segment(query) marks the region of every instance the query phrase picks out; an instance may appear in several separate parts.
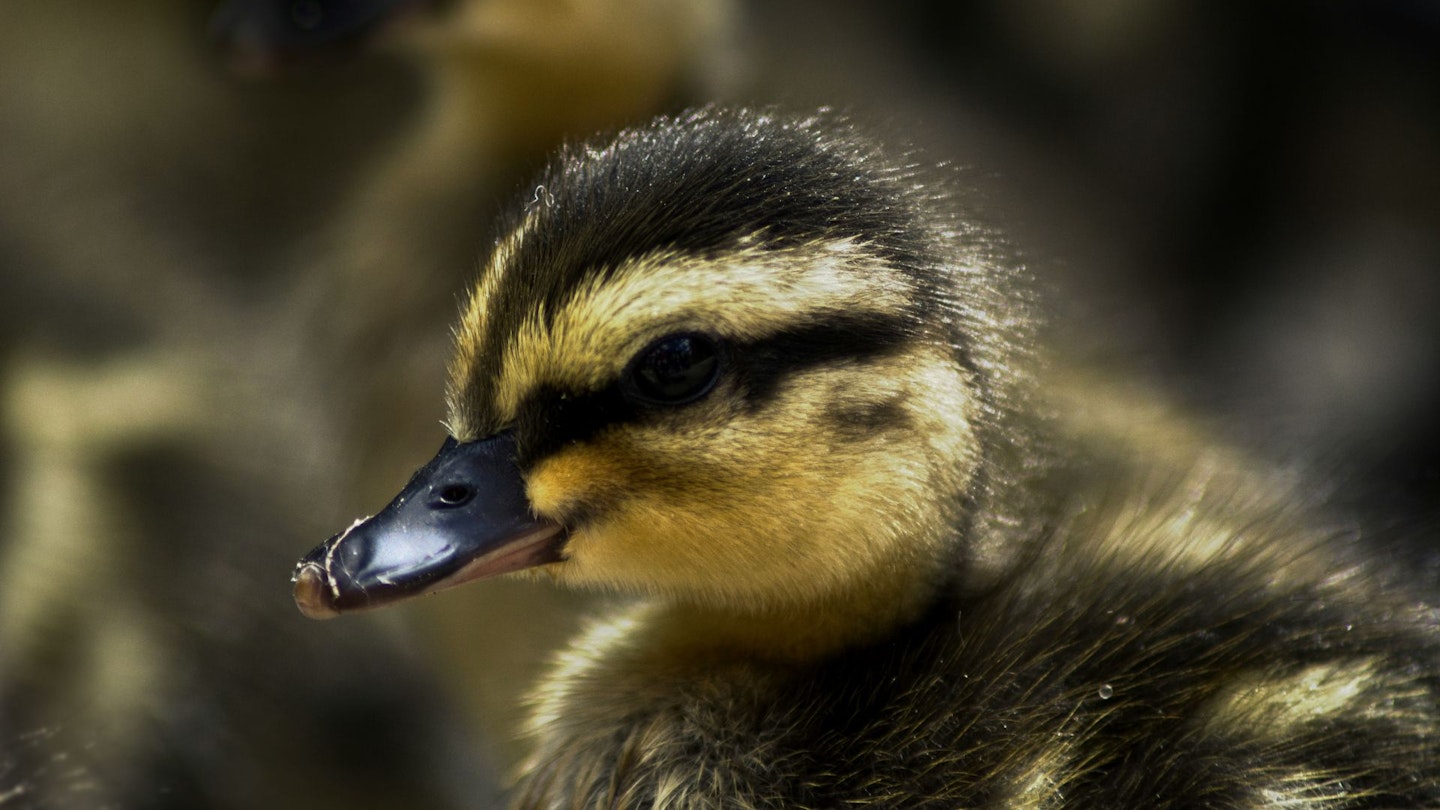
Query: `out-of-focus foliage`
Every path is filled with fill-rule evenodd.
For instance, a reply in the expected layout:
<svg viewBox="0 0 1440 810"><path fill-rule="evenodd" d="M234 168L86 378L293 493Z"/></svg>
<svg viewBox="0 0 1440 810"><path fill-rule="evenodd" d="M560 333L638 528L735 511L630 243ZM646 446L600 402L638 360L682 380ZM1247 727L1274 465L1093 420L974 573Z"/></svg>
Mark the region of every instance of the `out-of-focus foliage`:
<svg viewBox="0 0 1440 810"><path fill-rule="evenodd" d="M295 558L363 510L376 508L440 440L440 394L454 300L472 276L490 210L558 140L710 98L841 107L970 170L984 218L1008 229L1024 260L1054 287L1067 341L1078 352L1137 367L1277 455L1322 467L1343 497L1390 526L1434 525L1440 488L1440 214L1440 14L1431 3L1383 0L1225 2L1032 0L760 1L734 8L717 0L454 0L432 4L344 4L187 0L9 0L0 7L0 807L487 807L499 773L518 755L508 738L526 682L581 615L587 602L521 583L489 582L378 616L313 625L293 610L285 578Z"/></svg>

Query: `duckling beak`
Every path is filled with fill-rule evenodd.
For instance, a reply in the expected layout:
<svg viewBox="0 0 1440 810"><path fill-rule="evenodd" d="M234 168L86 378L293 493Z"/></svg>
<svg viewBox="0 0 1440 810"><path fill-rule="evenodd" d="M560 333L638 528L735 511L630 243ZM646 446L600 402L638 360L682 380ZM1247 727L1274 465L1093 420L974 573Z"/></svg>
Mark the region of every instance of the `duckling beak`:
<svg viewBox="0 0 1440 810"><path fill-rule="evenodd" d="M302 557L292 577L295 601L301 612L311 618L330 618L346 611L376 607L467 582L560 560L565 535L561 525L533 516L515 457L515 439L508 431L483 440L461 443L449 438L431 461L418 471L397 497L378 514L361 520Z"/></svg>

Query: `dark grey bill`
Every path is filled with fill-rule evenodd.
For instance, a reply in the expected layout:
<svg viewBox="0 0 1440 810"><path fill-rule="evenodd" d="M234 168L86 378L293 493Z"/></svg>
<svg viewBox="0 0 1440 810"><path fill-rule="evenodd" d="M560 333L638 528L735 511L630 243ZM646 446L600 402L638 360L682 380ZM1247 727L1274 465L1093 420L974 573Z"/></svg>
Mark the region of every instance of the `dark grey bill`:
<svg viewBox="0 0 1440 810"><path fill-rule="evenodd" d="M566 535L558 524L533 516L515 459L514 435L506 432L482 440L461 443L449 438L430 462L418 470L398 496L378 514L363 520L326 541L300 560L292 577L296 605L309 618L329 618L346 611L377 607L466 582L557 561Z"/></svg>

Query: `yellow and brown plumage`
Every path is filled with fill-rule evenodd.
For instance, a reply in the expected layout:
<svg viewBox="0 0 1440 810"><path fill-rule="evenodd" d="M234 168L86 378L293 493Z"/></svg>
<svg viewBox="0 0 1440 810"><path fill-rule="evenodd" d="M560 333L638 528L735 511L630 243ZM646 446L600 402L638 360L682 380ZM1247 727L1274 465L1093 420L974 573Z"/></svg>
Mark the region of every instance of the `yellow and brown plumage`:
<svg viewBox="0 0 1440 810"><path fill-rule="evenodd" d="M533 753L515 790L517 807L1264 807L1311 808L1422 807L1440 804L1435 613L1419 596L1344 543L1290 487L1157 410L1128 405L1078 377L1033 371L1029 303L982 235L946 218L946 202L835 117L704 110L565 151L505 221L457 330L446 445L387 509L313 551L297 568L296 599L311 616L371 607L471 579L518 571L543 572L563 584L639 594L638 603L598 621L568 649L536 693Z"/></svg>

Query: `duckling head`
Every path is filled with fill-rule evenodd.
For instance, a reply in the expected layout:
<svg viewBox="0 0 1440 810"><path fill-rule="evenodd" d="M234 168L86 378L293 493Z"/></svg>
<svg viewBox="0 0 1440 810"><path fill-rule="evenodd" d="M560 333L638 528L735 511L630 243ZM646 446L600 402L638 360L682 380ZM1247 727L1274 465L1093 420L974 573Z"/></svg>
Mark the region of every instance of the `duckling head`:
<svg viewBox="0 0 1440 810"><path fill-rule="evenodd" d="M954 566L976 556L977 513L986 510L1003 415L1014 398L1014 356L1024 322L999 270L980 260L982 240L936 217L934 193L832 114L792 119L767 112L702 110L563 151L506 220L459 322L448 396L448 440L387 509L315 549L297 568L295 594L302 611L315 617L385 603L467 580L521 570L547 574L563 584L647 594L706 610L767 616L821 604L885 604L887 614L928 598Z"/></svg>

